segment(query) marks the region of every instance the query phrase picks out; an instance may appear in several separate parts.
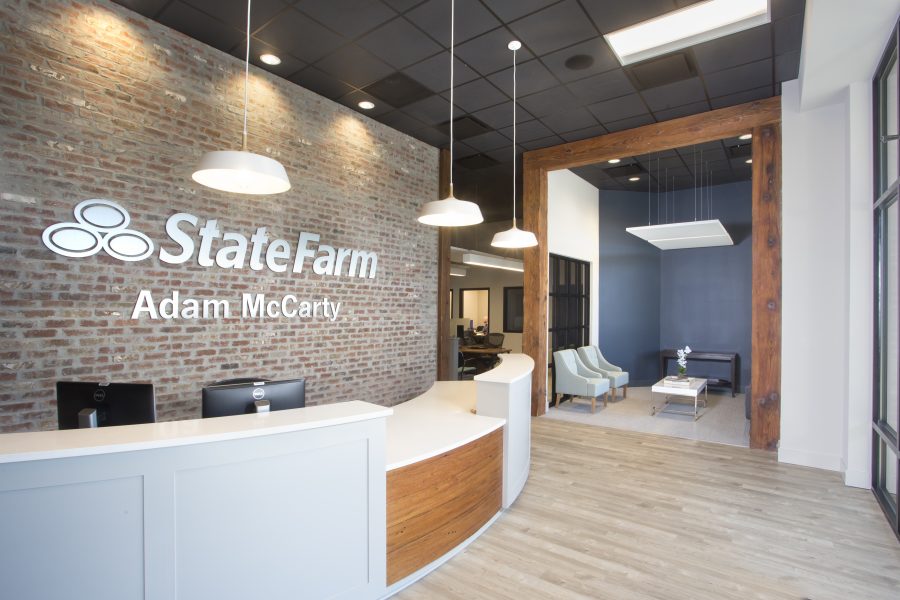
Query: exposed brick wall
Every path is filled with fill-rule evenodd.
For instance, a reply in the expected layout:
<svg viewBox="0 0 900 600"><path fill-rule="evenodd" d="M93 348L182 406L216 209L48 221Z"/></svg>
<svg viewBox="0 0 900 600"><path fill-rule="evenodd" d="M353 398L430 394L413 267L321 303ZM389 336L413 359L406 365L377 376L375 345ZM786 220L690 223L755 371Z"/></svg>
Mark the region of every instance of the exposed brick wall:
<svg viewBox="0 0 900 600"><path fill-rule="evenodd" d="M279 196L247 197L216 192L192 182L190 175L204 151L240 148L243 94L243 63L109 2L4 1L0 6L0 325L0 432L55 428L55 380L143 381L155 383L160 420L199 417L200 387L216 380L253 374L272 378L307 377L307 403L329 403L356 399L391 405L421 393L435 380L437 232L414 221L420 203L437 195L438 150L251 66L249 150L276 157L288 170L294 189ZM178 211L219 220L220 228L249 235L260 226L295 245L300 230L321 234L323 243L378 252L376 279L318 276L307 269L301 274L199 267L196 261L174 266L158 260L159 245L178 250L164 235L166 219ZM177 288L184 296L230 299L235 309L242 291L342 301L341 315L335 323L286 319L133 321L129 318L139 291L145 287L159 297ZM131 213L132 227L147 234L158 247L151 259L127 264L102 253L88 258L62 258L42 245L41 232L52 223L73 220L73 206L90 197L117 201Z"/></svg>

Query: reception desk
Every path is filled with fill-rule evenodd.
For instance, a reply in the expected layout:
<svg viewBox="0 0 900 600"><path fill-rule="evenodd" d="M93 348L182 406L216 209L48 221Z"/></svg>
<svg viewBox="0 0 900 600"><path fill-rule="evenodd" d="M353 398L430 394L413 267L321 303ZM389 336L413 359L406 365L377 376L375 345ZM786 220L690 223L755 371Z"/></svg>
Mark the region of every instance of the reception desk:
<svg viewBox="0 0 900 600"><path fill-rule="evenodd" d="M529 427L531 358L508 354L500 366L477 381L436 383L427 393L391 409L357 401L262 414L120 427L0 435L0 578L4 596L20 600L66 598L116 599L383 598L423 576L476 538L516 496L524 484L530 451Z"/></svg>

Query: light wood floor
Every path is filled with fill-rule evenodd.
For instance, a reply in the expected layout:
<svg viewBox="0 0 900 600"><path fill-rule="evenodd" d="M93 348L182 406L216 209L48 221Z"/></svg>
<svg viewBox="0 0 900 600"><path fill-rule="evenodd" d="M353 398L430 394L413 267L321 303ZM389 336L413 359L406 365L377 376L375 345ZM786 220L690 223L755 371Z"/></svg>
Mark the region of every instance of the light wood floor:
<svg viewBox="0 0 900 600"><path fill-rule="evenodd" d="M837 473L778 464L772 453L539 418L533 421L533 451L531 477L518 501L466 550L428 576L395 596L398 600L575 598L640 599L762 599L859 600L900 598L900 546L869 491L844 487Z"/></svg>

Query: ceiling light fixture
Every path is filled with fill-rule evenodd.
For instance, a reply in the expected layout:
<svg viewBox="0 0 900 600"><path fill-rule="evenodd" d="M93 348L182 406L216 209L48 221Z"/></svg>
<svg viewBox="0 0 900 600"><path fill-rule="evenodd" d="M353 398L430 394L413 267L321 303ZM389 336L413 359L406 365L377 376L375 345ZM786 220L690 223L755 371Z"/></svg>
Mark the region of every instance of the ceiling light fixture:
<svg viewBox="0 0 900 600"><path fill-rule="evenodd" d="M513 211L512 228L498 232L494 236L490 245L501 248L523 248L536 246L538 242L534 233L518 229L516 218L516 166L517 162L516 127L516 109L517 77L516 54L521 47L521 42L514 40L509 43L508 47L513 53L513 146L513 174L512 178L513 184Z"/></svg>
<svg viewBox="0 0 900 600"><path fill-rule="evenodd" d="M752 164L752 158L750 158L745 161L746 164Z"/></svg>
<svg viewBox="0 0 900 600"><path fill-rule="evenodd" d="M450 276L466 277L467 272L467 268L459 266L451 265L450 272Z"/></svg>
<svg viewBox="0 0 900 600"><path fill-rule="evenodd" d="M269 53L264 53L259 57L262 62L268 65L276 66L282 63L281 59L277 56L273 54Z"/></svg>
<svg viewBox="0 0 900 600"><path fill-rule="evenodd" d="M241 151L212 151L204 154L197 169L192 175L193 180L207 187L221 191L241 194L264 195L281 193L289 190L291 186L284 167L277 161L269 157L247 151L248 88L249 76L250 22L251 0L247 1L247 24L244 93L244 113L242 147Z"/></svg>
<svg viewBox="0 0 900 600"><path fill-rule="evenodd" d="M462 258L462 262L469 265L486 267L519 272L524 272L524 266L523 261L519 260L506 258L490 254L472 253L465 253Z"/></svg>
<svg viewBox="0 0 900 600"><path fill-rule="evenodd" d="M733 245L732 239L719 220L715 220L680 222L626 228L627 232L640 238L663 250L709 247Z"/></svg>
<svg viewBox="0 0 900 600"><path fill-rule="evenodd" d="M769 0L706 0L623 29L603 35L623 66L658 56L771 22Z"/></svg>
<svg viewBox="0 0 900 600"><path fill-rule="evenodd" d="M417 221L427 225L452 227L473 225L483 222L483 217L478 205L472 202L455 198L453 188L453 140L454 104L454 53L455 31L455 0L451 0L451 36L450 59L450 119L449 123L450 143L449 182L449 195L445 199L426 202L422 207Z"/></svg>
<svg viewBox="0 0 900 600"><path fill-rule="evenodd" d="M360 108L364 110L370 110L372 109L376 106L373 102L366 100L358 102L359 109Z"/></svg>
<svg viewBox="0 0 900 600"><path fill-rule="evenodd" d="M640 177L636 176L628 178L630 179L627 180L631 182L636 182L640 180Z"/></svg>
<svg viewBox="0 0 900 600"><path fill-rule="evenodd" d="M753 137L751 133L740 135L738 139L743 141L752 139L752 137Z"/></svg>
<svg viewBox="0 0 900 600"><path fill-rule="evenodd" d="M607 161L610 164L616 164L622 161L618 158L614 158Z"/></svg>

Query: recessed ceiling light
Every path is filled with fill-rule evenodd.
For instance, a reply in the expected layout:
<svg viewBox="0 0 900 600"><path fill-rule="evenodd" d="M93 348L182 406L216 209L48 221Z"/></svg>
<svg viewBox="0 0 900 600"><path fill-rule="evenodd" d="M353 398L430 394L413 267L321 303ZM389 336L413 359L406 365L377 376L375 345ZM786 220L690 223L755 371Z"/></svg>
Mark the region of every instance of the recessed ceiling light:
<svg viewBox="0 0 900 600"><path fill-rule="evenodd" d="M615 158L608 160L609 165L610 164L616 164L622 161L620 160L622 159Z"/></svg>
<svg viewBox="0 0 900 600"><path fill-rule="evenodd" d="M281 64L281 59L277 56L270 53L266 53L259 56L260 59L263 63L274 66Z"/></svg>
<svg viewBox="0 0 900 600"><path fill-rule="evenodd" d="M746 164L752 164L752 158L750 158L745 161Z"/></svg>
<svg viewBox="0 0 900 600"><path fill-rule="evenodd" d="M640 177L636 176L628 178L630 179L627 180L631 182L636 182L640 180Z"/></svg>
<svg viewBox="0 0 900 600"><path fill-rule="evenodd" d="M658 56L770 22L769 0L706 0L623 29L603 35L623 66Z"/></svg>
<svg viewBox="0 0 900 600"><path fill-rule="evenodd" d="M369 110L374 109L375 105L374 103L370 101L365 100L359 102L358 105L361 109L365 110Z"/></svg>
<svg viewBox="0 0 900 600"><path fill-rule="evenodd" d="M749 133L747 134L740 135L738 139L741 140L749 140L752 138L752 134Z"/></svg>

